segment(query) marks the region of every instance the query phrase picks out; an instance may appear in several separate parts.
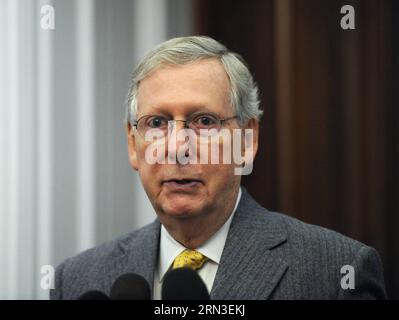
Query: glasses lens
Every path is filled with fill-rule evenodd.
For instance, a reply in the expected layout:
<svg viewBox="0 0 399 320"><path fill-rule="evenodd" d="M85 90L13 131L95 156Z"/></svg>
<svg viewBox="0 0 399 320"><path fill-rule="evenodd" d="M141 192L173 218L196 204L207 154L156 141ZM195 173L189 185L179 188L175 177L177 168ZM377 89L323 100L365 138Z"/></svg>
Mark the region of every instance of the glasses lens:
<svg viewBox="0 0 399 320"><path fill-rule="evenodd" d="M147 116L140 119L139 120L137 124L137 128L139 133L143 136L144 136L148 133L146 132L150 132L154 131L155 132L160 130L163 131L167 131L168 125L168 120L165 118L161 116Z"/></svg>
<svg viewBox="0 0 399 320"><path fill-rule="evenodd" d="M198 114L193 117L189 122L189 127L193 129L198 133L206 133L207 130L218 131L220 130L221 126L221 122L219 118L215 115L211 114Z"/></svg>

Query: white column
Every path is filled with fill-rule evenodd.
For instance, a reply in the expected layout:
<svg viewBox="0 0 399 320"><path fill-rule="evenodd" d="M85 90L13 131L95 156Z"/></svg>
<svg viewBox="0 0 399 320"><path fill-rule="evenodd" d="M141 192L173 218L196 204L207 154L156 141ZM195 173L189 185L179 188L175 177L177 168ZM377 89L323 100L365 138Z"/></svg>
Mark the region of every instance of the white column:
<svg viewBox="0 0 399 320"><path fill-rule="evenodd" d="M140 58L150 49L155 45L165 41L167 37L167 0L135 0L133 9L134 33L134 52L136 57Z"/></svg>
<svg viewBox="0 0 399 320"><path fill-rule="evenodd" d="M77 251L81 251L93 246L95 242L95 168L96 164L95 153L96 138L95 133L95 127L94 82L95 73L94 66L95 60L94 52L95 48L94 37L94 4L93 0L80 0L75 2L76 6L77 28L77 79L76 83L77 95L77 104L78 142L78 155L77 190L78 194L77 199L77 226L78 234Z"/></svg>
<svg viewBox="0 0 399 320"><path fill-rule="evenodd" d="M36 189L35 181L36 167L36 128L38 127L35 109L35 56L34 48L36 31L33 27L36 9L36 3L32 1L26 2L7 0L0 0L0 9L4 14L0 22L0 180L0 299L26 299L34 297L35 288L39 282L40 275L37 271L36 264L36 246L35 239L37 231L35 227L36 203L35 195Z"/></svg>
<svg viewBox="0 0 399 320"><path fill-rule="evenodd" d="M7 248L5 233L7 220L8 204L7 200L8 198L8 186L7 165L7 153L8 120L7 122L8 114L7 99L8 79L6 78L7 58L7 53L6 46L7 48L8 20L7 15L4 15L0 21L0 103L0 252L6 256ZM6 299L6 274L7 266L5 257L0 258L0 299ZM2 12L5 8L6 3L4 0L0 0L0 4Z"/></svg>
<svg viewBox="0 0 399 320"><path fill-rule="evenodd" d="M136 64L144 55L144 54L154 46L166 40L167 38L167 2L164 0L135 0L133 8L133 15L134 29L133 50ZM154 210L142 186L141 182L137 173L135 171L134 176L135 193L134 197L136 205L135 206L136 226L139 227L151 222L155 218Z"/></svg>
<svg viewBox="0 0 399 320"><path fill-rule="evenodd" d="M53 197L53 186L54 182L53 175L54 165L52 148L54 144L53 138L54 134L53 119L54 96L53 91L53 39L55 30L44 30L40 28L40 20L38 20L37 63L37 131L37 152L38 157L37 162L37 187L38 197L37 218L35 227L37 234L37 245L36 249L37 257L36 261L37 265L36 271L39 273L42 265L48 265L52 261L53 223L53 214L54 210ZM45 299L48 297L48 292L37 286L36 298ZM48 4L52 4L52 2L44 0L38 0L37 5L36 12L39 13L42 6ZM55 21L57 21L57 16L58 12L55 12Z"/></svg>
<svg viewBox="0 0 399 320"><path fill-rule="evenodd" d="M39 286L40 279L40 273L36 268L35 262L36 256L35 252L36 244L35 246L36 232L35 228L36 214L36 183L35 179L36 175L36 143L37 121L36 103L35 99L36 93L36 78L35 69L36 55L35 48L37 31L34 27L38 25L36 17L36 3L33 1L18 1L18 23L20 29L18 33L18 52L17 56L18 62L18 87L17 89L19 97L18 103L19 111L17 129L19 133L19 141L15 143L19 144L18 157L19 161L18 165L19 179L18 198L19 204L18 229L17 233L18 241L18 250L16 253L18 261L18 278L17 299L30 299L34 296L35 288Z"/></svg>
<svg viewBox="0 0 399 320"><path fill-rule="evenodd" d="M18 73L19 69L17 55L18 57L18 34L19 30L18 19L18 5L17 1L7 0L5 13L2 17L6 19L6 39L3 44L5 55L4 67L5 75L5 90L4 94L5 98L4 104L6 109L4 123L5 134L3 138L5 145L1 147L5 152L3 159L4 163L3 177L6 182L4 189L4 215L2 215L2 231L4 246L2 253L4 256L3 265L5 273L5 277L3 280L4 289L3 295L5 299L14 299L17 297L18 275L18 263L17 259L18 245L18 221L20 200L19 197L19 185L20 181L19 172L19 166L20 160L18 155L20 144L18 123L20 114L19 98L18 91Z"/></svg>

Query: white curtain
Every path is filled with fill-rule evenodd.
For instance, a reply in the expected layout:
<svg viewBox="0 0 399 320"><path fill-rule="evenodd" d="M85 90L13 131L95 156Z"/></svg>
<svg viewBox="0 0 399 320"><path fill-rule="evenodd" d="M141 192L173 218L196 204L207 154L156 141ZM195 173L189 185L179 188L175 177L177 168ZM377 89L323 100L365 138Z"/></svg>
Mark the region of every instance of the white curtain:
<svg viewBox="0 0 399 320"><path fill-rule="evenodd" d="M137 228L153 220L155 214L142 188L137 174L133 172L128 163L125 132L123 127L124 103L130 73L137 60L152 46L170 37L191 34L191 1L181 0L52 0L0 0L0 148L0 299L47 299L48 291L41 288L40 284L43 276L40 272L43 265L55 266L67 257ZM55 30L44 30L39 23L44 14L40 10L46 5L53 6L55 13Z"/></svg>

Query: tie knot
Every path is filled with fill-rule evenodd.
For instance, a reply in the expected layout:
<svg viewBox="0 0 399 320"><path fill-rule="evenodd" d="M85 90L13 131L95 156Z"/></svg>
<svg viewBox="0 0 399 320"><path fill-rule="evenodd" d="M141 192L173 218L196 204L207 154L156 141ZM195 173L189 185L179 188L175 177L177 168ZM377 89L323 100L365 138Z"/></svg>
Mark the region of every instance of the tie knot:
<svg viewBox="0 0 399 320"><path fill-rule="evenodd" d="M197 270L201 268L208 258L200 253L200 252L194 250L190 250L186 249L177 256L174 261L172 269L186 267L190 268L194 270Z"/></svg>

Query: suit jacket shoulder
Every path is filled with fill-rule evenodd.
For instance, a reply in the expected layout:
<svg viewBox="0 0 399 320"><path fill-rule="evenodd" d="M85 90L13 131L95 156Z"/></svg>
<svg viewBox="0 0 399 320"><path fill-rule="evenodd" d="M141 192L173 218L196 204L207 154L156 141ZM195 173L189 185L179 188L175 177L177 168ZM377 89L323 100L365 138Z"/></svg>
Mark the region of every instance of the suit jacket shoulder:
<svg viewBox="0 0 399 320"><path fill-rule="evenodd" d="M334 231L306 223L283 214L269 211L258 204L244 189L243 196L232 223L223 253L221 262L212 292L213 298L224 299L350 299L386 298L381 261L377 253L374 249ZM354 278L354 288L348 288L346 278L348 271L353 271Z"/></svg>
<svg viewBox="0 0 399 320"><path fill-rule="evenodd" d="M283 288L285 283L291 281L290 286L297 289L291 290L292 298L337 299L381 299L386 298L381 259L375 249L332 230L309 224L282 214L269 212L269 214L279 219L285 224L287 232L287 245L280 248L290 266L287 276L283 281L281 288ZM279 296L279 290L276 290L275 297ZM290 296L285 292L284 297Z"/></svg>
<svg viewBox="0 0 399 320"><path fill-rule="evenodd" d="M92 290L99 290L109 295L111 287L115 280L121 275L127 273L136 273L142 275L149 283L153 278L152 271L156 263L157 241L158 243L160 225L157 219L156 221L138 230L131 232L116 239L87 250L73 257L67 259L57 267L55 275L55 285L53 290L50 290L50 299L76 299L85 292Z"/></svg>

